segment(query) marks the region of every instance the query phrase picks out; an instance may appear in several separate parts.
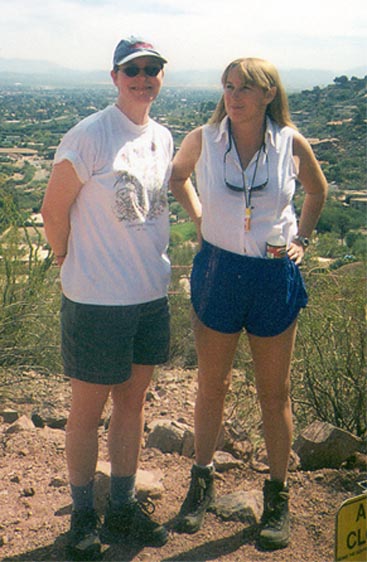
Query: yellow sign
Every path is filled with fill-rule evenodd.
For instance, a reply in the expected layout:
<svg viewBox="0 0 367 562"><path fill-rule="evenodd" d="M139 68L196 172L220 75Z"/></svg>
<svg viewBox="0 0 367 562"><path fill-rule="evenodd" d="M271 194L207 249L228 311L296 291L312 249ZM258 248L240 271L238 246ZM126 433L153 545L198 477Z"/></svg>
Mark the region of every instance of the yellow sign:
<svg viewBox="0 0 367 562"><path fill-rule="evenodd" d="M367 562L367 494L364 493L343 502L338 511L336 519L336 530L335 553L335 558L336 562L343 561Z"/></svg>

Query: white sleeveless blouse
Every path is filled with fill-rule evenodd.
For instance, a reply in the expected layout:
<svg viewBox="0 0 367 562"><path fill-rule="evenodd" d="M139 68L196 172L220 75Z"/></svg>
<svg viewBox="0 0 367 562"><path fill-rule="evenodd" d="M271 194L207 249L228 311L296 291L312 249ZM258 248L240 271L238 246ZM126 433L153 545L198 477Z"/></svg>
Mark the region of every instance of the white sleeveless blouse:
<svg viewBox="0 0 367 562"><path fill-rule="evenodd" d="M218 125L205 125L202 129L202 150L195 169L198 191L203 208L202 223L201 227L203 238L213 245L238 254L264 258L267 238L275 224L280 225L288 245L297 233L297 221L292 201L295 191L297 171L293 155L293 139L295 130L290 127L281 128L267 117L264 149L255 155L244 172L246 185L249 186L253 180L256 187L268 181L263 189L252 191L250 203L251 207L251 227L249 232L245 231L246 198L244 192L235 192L226 186L226 181L236 186L242 186L243 180L241 166L233 143L224 166L224 156L229 147L228 128L228 116ZM256 173L254 179L255 167L258 159Z"/></svg>

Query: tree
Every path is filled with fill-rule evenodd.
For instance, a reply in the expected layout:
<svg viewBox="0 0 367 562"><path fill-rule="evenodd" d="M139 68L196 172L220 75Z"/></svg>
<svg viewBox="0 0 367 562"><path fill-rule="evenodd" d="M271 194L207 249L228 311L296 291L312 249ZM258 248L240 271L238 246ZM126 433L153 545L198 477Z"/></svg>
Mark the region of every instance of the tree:
<svg viewBox="0 0 367 562"><path fill-rule="evenodd" d="M348 77L345 75L341 75L343 76L335 77L334 79L334 83L338 85L346 85L348 82Z"/></svg>
<svg viewBox="0 0 367 562"><path fill-rule="evenodd" d="M344 205L338 201L334 201L329 199L318 222L317 229L319 233L334 232L338 234L341 243L343 244L346 234L353 228L361 228L364 224L364 218L363 213L346 205Z"/></svg>
<svg viewBox="0 0 367 562"><path fill-rule="evenodd" d="M335 258L343 256L345 253L345 249L341 245L337 234L333 232L326 232L323 234L318 234L316 246L316 250L318 255L323 258Z"/></svg>

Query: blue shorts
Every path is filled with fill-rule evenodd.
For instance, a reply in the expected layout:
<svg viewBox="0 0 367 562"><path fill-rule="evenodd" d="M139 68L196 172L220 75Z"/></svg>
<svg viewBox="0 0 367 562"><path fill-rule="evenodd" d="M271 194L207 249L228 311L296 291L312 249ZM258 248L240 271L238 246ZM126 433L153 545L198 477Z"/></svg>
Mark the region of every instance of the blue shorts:
<svg viewBox="0 0 367 562"><path fill-rule="evenodd" d="M202 248L195 257L191 277L191 301L196 314L203 324L212 329L224 333L236 333L245 328L248 333L262 337L266 337L278 335L288 328L296 318L301 308L306 306L308 298L300 271L297 265L287 257L278 259L271 259L243 256L219 248L203 240Z"/></svg>
<svg viewBox="0 0 367 562"><path fill-rule="evenodd" d="M169 319L168 298L164 298L142 304L125 306L115 306L93 305L77 303L70 300L63 295L61 307L61 348L65 375L84 381L99 384L118 384L128 379L131 375L132 364L154 365L166 362L169 357Z"/></svg>

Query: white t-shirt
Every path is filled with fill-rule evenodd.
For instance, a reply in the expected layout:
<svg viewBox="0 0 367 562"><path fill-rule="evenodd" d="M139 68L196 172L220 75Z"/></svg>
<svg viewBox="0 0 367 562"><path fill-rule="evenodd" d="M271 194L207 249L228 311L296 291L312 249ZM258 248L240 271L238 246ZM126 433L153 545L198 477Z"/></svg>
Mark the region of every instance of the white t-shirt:
<svg viewBox="0 0 367 562"><path fill-rule="evenodd" d="M251 227L249 232L245 231L246 198L243 192L235 192L228 188L225 181L240 188L243 184L242 169L233 143L224 165L224 156L229 146L228 129L228 116L218 125L205 125L202 130L202 151L196 166L197 187L203 208L201 227L203 238L213 245L238 254L259 257L265 257L267 239L275 225L279 225L288 245L297 233L297 223L292 201L295 190L297 171L293 156L293 139L295 130L289 127L280 128L268 118L265 136L265 150L256 153L244 172L246 186L251 185L254 180L255 187L268 182L263 189L253 190L251 197ZM257 158L257 168L255 172Z"/></svg>
<svg viewBox="0 0 367 562"><path fill-rule="evenodd" d="M71 162L83 185L70 211L71 228L68 243L67 255L61 270L62 287L64 295L75 302L104 305L128 305L146 302L166 296L170 277L170 264L166 252L169 240L169 230L167 189L173 152L173 141L168 129L151 120L144 126L135 125L114 104L86 118L70 130L63 138L56 152L54 164L66 159Z"/></svg>

